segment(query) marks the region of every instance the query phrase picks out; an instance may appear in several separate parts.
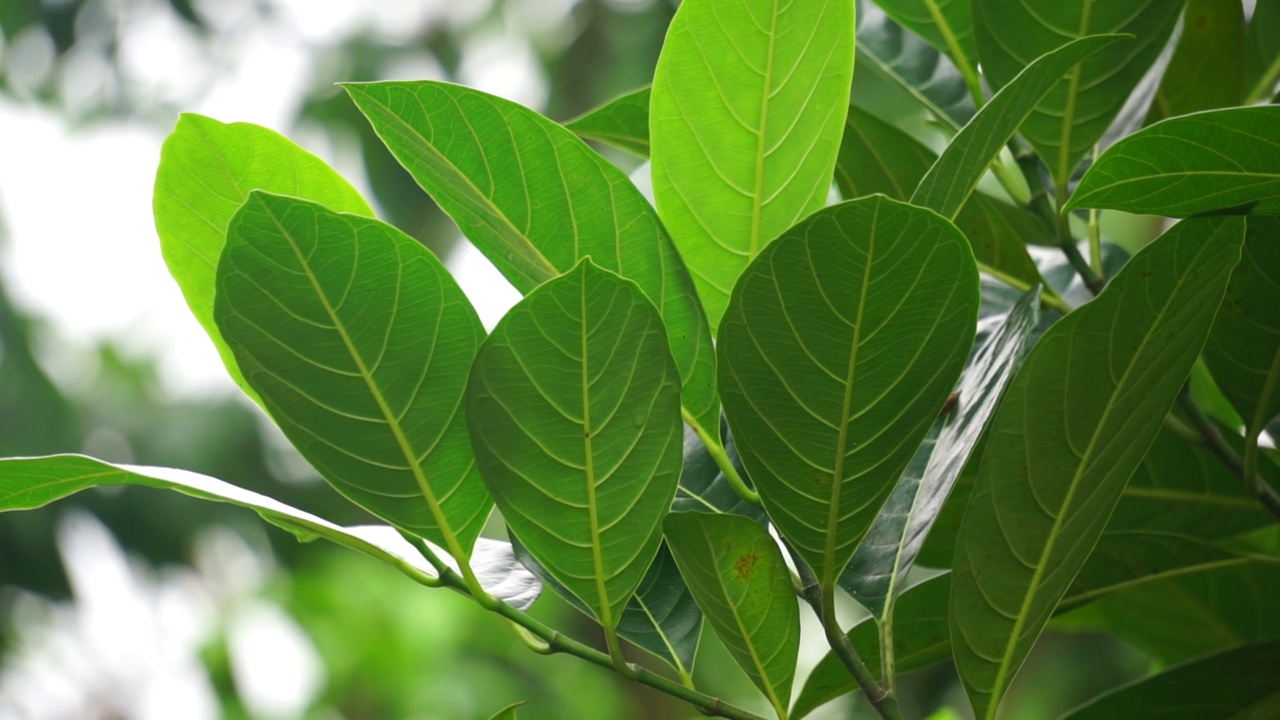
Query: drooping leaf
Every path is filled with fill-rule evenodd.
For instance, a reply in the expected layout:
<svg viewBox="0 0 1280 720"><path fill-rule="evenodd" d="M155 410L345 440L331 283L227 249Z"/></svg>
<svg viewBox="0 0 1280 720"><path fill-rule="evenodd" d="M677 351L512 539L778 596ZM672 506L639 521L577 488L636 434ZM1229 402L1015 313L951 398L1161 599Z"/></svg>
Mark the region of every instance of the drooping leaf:
<svg viewBox="0 0 1280 720"><path fill-rule="evenodd" d="M180 469L112 464L80 455L60 455L35 458L0 458L0 511L34 509L92 487L131 485L168 489L205 500L229 503L253 510L268 522L286 530L305 541L320 537L381 560L416 580L430 582L438 576L433 566L393 528L386 526L360 526L344 528L274 499L204 475ZM538 596L540 587L536 579L516 561L508 543L480 538L469 561L482 585L490 594L520 610L527 610ZM439 548L431 548L441 560L456 567L456 562Z"/></svg>
<svg viewBox="0 0 1280 720"><path fill-rule="evenodd" d="M648 158L650 146L649 135L649 110L650 88L646 86L613 99L601 106L593 109L579 117L565 123L565 127L584 138L605 143L644 158Z"/></svg>
<svg viewBox="0 0 1280 720"><path fill-rule="evenodd" d="M535 289L501 320L476 357L466 391L466 419L482 475L509 525L540 565L588 606L604 626L614 628L659 548L662 517L668 512L678 481L681 461L679 379L667 345L661 317L637 286L586 259L568 273Z"/></svg>
<svg viewBox="0 0 1280 720"><path fill-rule="evenodd" d="M973 0L975 34L985 78L997 89L1004 87L1036 58L1080 37L1113 33L1132 35L1134 40L1113 44L1090 56L1052 89L1020 127L1020 132L1045 161L1056 184L1064 187L1078 163L1093 149L1166 44L1185 2L1172 0Z"/></svg>
<svg viewBox="0 0 1280 720"><path fill-rule="evenodd" d="M790 575L778 546L767 530L749 519L737 515L677 512L669 514L664 523L664 532L675 559L694 596L733 659L764 694L782 718L786 715L799 647L800 636L798 602L791 585Z"/></svg>
<svg viewBox="0 0 1280 720"><path fill-rule="evenodd" d="M932 446L926 441L899 480L838 583L877 617L884 617L886 603L897 594L935 520L994 412L1002 393L1017 368L1026 347L1028 337L1039 321L1039 289L1028 292L1002 323L986 340L959 378L957 403L942 421L941 430Z"/></svg>
<svg viewBox="0 0 1280 720"><path fill-rule="evenodd" d="M721 469L697 435L690 429L686 427L683 446L684 460L680 481L672 508L676 511L726 513L740 515L751 518L763 526L767 525L767 517L759 505L744 500L732 487ZM741 477L747 477L732 435L727 429L727 424L722 424L725 452Z"/></svg>
<svg viewBox="0 0 1280 720"><path fill-rule="evenodd" d="M918 35L939 51L949 53L954 62L976 69L978 53L973 36L972 12L969 0L876 0L877 4L898 23Z"/></svg>
<svg viewBox="0 0 1280 720"><path fill-rule="evenodd" d="M1163 121L1121 140L1103 153L1082 179L1068 203L1067 208L1109 208L1135 213L1182 217L1206 213L1223 214L1280 214L1280 141L1275 130L1280 124L1280 106L1260 106L1200 112Z"/></svg>
<svg viewBox="0 0 1280 720"><path fill-rule="evenodd" d="M440 82L386 82L345 85L349 94L402 165L518 290L526 294L540 283L569 270L584 257L636 283L660 311L680 373L684 407L703 428L715 428L720 414L714 386L714 361L710 332L690 277L656 213L624 173L600 157L570 131L520 105L468 88Z"/></svg>
<svg viewBox="0 0 1280 720"><path fill-rule="evenodd" d="M686 0L674 15L655 72L650 108L654 195L661 215L693 276L713 330L718 326L738 276L769 242L826 202L847 106L853 65L854 0L833 0L817 4L782 4L767 0Z"/></svg>
<svg viewBox="0 0 1280 720"><path fill-rule="evenodd" d="M153 195L153 213L164 259L193 313L214 342L232 379L255 400L214 320L215 273L230 220L251 191L257 189L309 199L337 211L373 216L372 210L355 189L323 161L272 130L246 123L225 124L199 114L184 113L162 148Z"/></svg>
<svg viewBox="0 0 1280 720"><path fill-rule="evenodd" d="M1236 105L1243 94L1244 70L1244 55L1241 51L1245 40L1245 22L1241 0L1189 0L1184 15L1181 36L1152 103L1147 119L1148 123L1193 112Z"/></svg>
<svg viewBox="0 0 1280 720"><path fill-rule="evenodd" d="M976 187L978 181L1001 149L1021 126L1025 130L1039 104L1059 86L1064 75L1077 72L1082 62L1120 43L1117 36L1100 35L1080 38L1038 57L1010 79L954 138L917 187L911 198L912 203L932 209L949 218L954 218Z"/></svg>
<svg viewBox="0 0 1280 720"><path fill-rule="evenodd" d="M991 718L1018 668L1099 537L1129 477L1139 465L1203 345L1244 238L1242 219L1207 219L1180 223L1133 258L1098 298L1057 322L1036 344L1010 386L994 420L977 482L960 528L953 570L951 621L957 666L978 717Z"/></svg>
<svg viewBox="0 0 1280 720"><path fill-rule="evenodd" d="M1067 715L1063 720L1109 720L1117 717L1132 720L1201 720L1205 718L1261 718L1266 716L1244 714L1255 704L1280 698L1280 691L1276 679L1276 668L1280 668L1280 640L1247 645L1179 665L1106 694Z"/></svg>
<svg viewBox="0 0 1280 720"><path fill-rule="evenodd" d="M214 316L244 375L293 445L341 494L396 526L449 548L450 554L464 558L489 515L492 503L476 472L461 409L468 370L484 333L479 319L459 287L435 256L409 236L375 219L337 213L311 202L254 191L231 221L218 272Z"/></svg>
<svg viewBox="0 0 1280 720"><path fill-rule="evenodd" d="M1275 2L1257 2L1247 30L1245 57L1245 105L1275 96L1280 82L1280 7Z"/></svg>
<svg viewBox="0 0 1280 720"><path fill-rule="evenodd" d="M726 413L744 463L776 527L810 565L824 588L831 588L938 414L962 367L972 343L978 306L977 272L968 244L954 226L934 213L877 195L824 208L787 232L760 255L737 284L719 336L719 377Z"/></svg>

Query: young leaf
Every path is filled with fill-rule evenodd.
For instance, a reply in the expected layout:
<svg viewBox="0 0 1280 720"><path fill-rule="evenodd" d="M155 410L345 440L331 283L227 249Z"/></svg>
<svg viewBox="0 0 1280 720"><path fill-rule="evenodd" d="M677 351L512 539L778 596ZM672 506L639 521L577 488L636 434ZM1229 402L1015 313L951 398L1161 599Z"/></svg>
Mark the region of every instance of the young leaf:
<svg viewBox="0 0 1280 720"><path fill-rule="evenodd" d="M921 37L938 50L949 54L953 61L966 70L976 79L977 49L973 36L972 12L969 0L876 0L878 5L898 23Z"/></svg>
<svg viewBox="0 0 1280 720"><path fill-rule="evenodd" d="M1147 119L1147 123L1198 111L1236 105L1242 96L1244 76L1242 47L1245 40L1245 21L1240 0L1188 0L1180 38L1154 98Z"/></svg>
<svg viewBox="0 0 1280 720"><path fill-rule="evenodd" d="M958 397L955 408L944 416L940 433L930 449L923 445L895 487L839 581L840 585L877 617L882 617L887 603L897 594L932 526L994 412L1004 389L1018 367L1031 332L1039 322L1039 289L1025 295L1000 325L976 352L973 360L962 373L957 387Z"/></svg>
<svg viewBox="0 0 1280 720"><path fill-rule="evenodd" d="M1135 213L1182 217L1206 213L1223 214L1280 214L1280 142L1275 133L1280 124L1280 106L1262 106L1202 112L1166 120L1127 137L1113 145L1090 167L1067 204L1067 208L1109 208Z"/></svg>
<svg viewBox="0 0 1280 720"><path fill-rule="evenodd" d="M1098 298L1054 324L1031 351L1007 392L994 421L978 478L959 531L950 610L957 667L979 718L992 718L1014 674L1099 537L1127 481L1141 461L1203 345L1243 240L1242 219L1207 219L1180 223L1129 261Z"/></svg>
<svg viewBox="0 0 1280 720"><path fill-rule="evenodd" d="M199 114L184 113L162 148L153 195L153 211L163 257L193 313L214 342L232 379L256 400L214 320L215 270L224 245L228 223L251 191L257 189L309 199L337 211L373 216L372 210L354 188L323 161L272 130L246 123L225 124Z"/></svg>
<svg viewBox="0 0 1280 720"><path fill-rule="evenodd" d="M759 505L744 500L732 487L721 469L697 435L686 427L683 448L684 458L680 481L672 509L677 511L724 513L740 515L750 518L767 527L767 517ZM741 477L747 477L732 435L727 429L727 424L722 424L725 453Z"/></svg>
<svg viewBox="0 0 1280 720"><path fill-rule="evenodd" d="M952 390L972 343L978 307L978 274L968 244L955 227L934 213L877 195L825 208L788 231L760 255L738 282L719 335L719 377L727 416L743 460L777 529L810 565L824 588L831 589Z"/></svg>
<svg viewBox="0 0 1280 720"><path fill-rule="evenodd" d="M584 257L636 283L662 315L683 388L683 405L692 421L707 429L716 427L720 412L714 386L714 358L710 332L690 276L653 209L622 171L607 162L570 131L520 105L468 88L440 82L384 82L344 86L391 152L494 265L522 293L570 269Z"/></svg>
<svg viewBox="0 0 1280 720"><path fill-rule="evenodd" d="M1020 132L1045 161L1055 182L1064 189L1076 166L1098 142L1165 45L1185 2L1168 0L973 0L975 31L983 72L994 88L1003 88L1036 58L1080 37L1113 33L1132 35L1135 40L1113 44L1088 58L1052 88L1020 127Z"/></svg>
<svg viewBox="0 0 1280 720"><path fill-rule="evenodd" d="M245 377L293 445L343 495L396 526L448 548L451 555L465 557L493 506L476 472L460 407L468 370L484 333L477 315L448 272L429 251L407 235L377 220L333 212L311 202L254 191L232 220L219 268L214 316Z"/></svg>
<svg viewBox="0 0 1280 720"><path fill-rule="evenodd" d="M640 583L661 542L661 520L671 506L681 464L679 381L659 315L637 286L586 259L568 273L535 289L501 320L476 357L466 391L467 421L480 470L507 522L539 564L586 604L605 627L615 629L625 607Z"/></svg>
<svg viewBox="0 0 1280 720"><path fill-rule="evenodd" d="M575 119L566 122L564 126L581 137L605 143L644 158L648 158L650 149L649 130L649 114L650 88L646 86L613 99Z"/></svg>
<svg viewBox="0 0 1280 720"><path fill-rule="evenodd" d="M673 18L656 68L650 106L654 194L660 214L693 275L713 330L718 326L736 279L761 249L803 217L825 205L849 97L853 65L854 25L853 0L782 4L769 0L686 0Z"/></svg>
<svg viewBox="0 0 1280 720"><path fill-rule="evenodd" d="M800 634L798 604L791 583L790 574L778 546L766 529L746 518L729 514L671 513L664 522L664 532L680 570L707 618L735 661L763 693L781 717L785 717L799 649Z"/></svg>
<svg viewBox="0 0 1280 720"><path fill-rule="evenodd" d="M1123 39L1116 36L1101 35L1080 38L1039 57L1024 68L990 99L953 139L919 184L911 198L911 203L932 209L949 218L953 218L964 204L997 154L1046 96L1058 86L1063 76L1077 68L1082 61Z"/></svg>

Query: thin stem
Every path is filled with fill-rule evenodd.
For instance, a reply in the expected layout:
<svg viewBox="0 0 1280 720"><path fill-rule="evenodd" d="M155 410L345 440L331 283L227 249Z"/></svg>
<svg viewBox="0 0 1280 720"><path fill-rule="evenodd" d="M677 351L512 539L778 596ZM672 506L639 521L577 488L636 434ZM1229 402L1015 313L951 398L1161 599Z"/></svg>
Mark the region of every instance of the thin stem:
<svg viewBox="0 0 1280 720"><path fill-rule="evenodd" d="M878 625L881 659L881 678L890 693L896 695L897 691L896 682L896 659L893 634L894 611L895 601L891 593L885 600L885 607L882 615L878 620Z"/></svg>
<svg viewBox="0 0 1280 720"><path fill-rule="evenodd" d="M735 492L744 500L758 506L762 503L758 493L748 486L729 458L722 444L706 430L688 410L682 408L682 415L685 421L695 432Z"/></svg>
<svg viewBox="0 0 1280 720"><path fill-rule="evenodd" d="M1102 254L1100 230L1099 213L1097 209L1089 209L1088 214L1088 224L1087 224L1091 266L1096 275L1105 279Z"/></svg>
<svg viewBox="0 0 1280 720"><path fill-rule="evenodd" d="M1031 289L1031 284L1013 276L995 269L979 261L978 266L979 270L1015 289L1025 293ZM1049 289L1041 295L1041 305L1047 309L1052 309L1064 315L1069 313L1074 309Z"/></svg>
<svg viewBox="0 0 1280 720"><path fill-rule="evenodd" d="M1257 499L1271 513L1280 521L1280 496L1268 482L1254 471L1250 471L1237 453L1225 441L1220 431L1194 401L1186 385L1178 396L1178 402L1198 432L1200 443L1216 455L1243 482L1245 489Z"/></svg>
<svg viewBox="0 0 1280 720"><path fill-rule="evenodd" d="M1056 227L1057 235L1056 239L1060 248L1087 288L1096 296L1106 283L1103 279L1080 253L1070 230L1069 223L1069 212L1063 211L1057 214ZM1062 207L1066 201L1065 190L1059 188L1058 208Z"/></svg>
<svg viewBox="0 0 1280 720"><path fill-rule="evenodd" d="M1256 104L1268 98L1280 77L1280 55L1277 55L1255 84L1245 99L1243 104L1247 106Z"/></svg>

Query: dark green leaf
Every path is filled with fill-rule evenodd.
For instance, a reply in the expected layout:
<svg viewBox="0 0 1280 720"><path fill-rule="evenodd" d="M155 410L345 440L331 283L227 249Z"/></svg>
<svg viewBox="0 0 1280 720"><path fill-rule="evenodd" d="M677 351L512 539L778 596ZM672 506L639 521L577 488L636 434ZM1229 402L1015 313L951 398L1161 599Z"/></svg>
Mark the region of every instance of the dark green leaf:
<svg viewBox="0 0 1280 720"><path fill-rule="evenodd" d="M787 566L774 539L758 524L742 516L691 512L670 514L663 523L665 535L680 570L709 621L735 661L766 696L782 718L786 715L799 647L800 633L798 607Z"/></svg>
<svg viewBox="0 0 1280 720"><path fill-rule="evenodd" d="M759 505L744 500L732 487L721 469L697 435L690 429L686 427L684 439L684 462L680 482L672 509L677 511L727 513L741 515L751 518L762 525L767 525L767 517ZM741 477L747 478L732 435L724 424L724 446L726 454Z"/></svg>
<svg viewBox="0 0 1280 720"><path fill-rule="evenodd" d="M760 255L737 284L719 336L719 378L728 419L743 460L773 522L815 571L823 587L831 589L952 390L972 343L978 306L977 272L968 244L954 226L934 213L877 195L824 208L787 232Z"/></svg>
<svg viewBox="0 0 1280 720"><path fill-rule="evenodd" d="M479 318L451 276L429 251L407 235L377 220L334 212L311 202L254 191L232 220L218 271L214 316L244 375L293 445L340 493L392 524L445 546L454 557L465 557L493 506L475 469L461 407L468 370L484 333Z"/></svg>
<svg viewBox="0 0 1280 720"><path fill-rule="evenodd" d="M1236 105L1242 96L1244 76L1242 48L1245 40L1245 21L1240 0L1189 0L1176 50L1164 74L1147 118L1148 123L1197 111Z"/></svg>
<svg viewBox="0 0 1280 720"><path fill-rule="evenodd" d="M662 517L668 512L678 481L681 461L679 383L659 314L635 285L586 259L568 273L535 289L501 320L476 357L467 388L467 421L480 470L507 522L537 561L589 607L604 626L614 629L659 548Z"/></svg>
<svg viewBox="0 0 1280 720"><path fill-rule="evenodd" d="M655 72L651 101L652 176L657 207L693 276L712 328L718 327L737 278L767 244L826 202L848 102L853 63L854 0L832 0L816 4L782 4L769 0L685 0L673 17Z"/></svg>
<svg viewBox="0 0 1280 720"><path fill-rule="evenodd" d="M1098 298L1057 322L1034 347L1011 385L994 420L975 489L960 528L954 567L951 620L957 666L979 717L991 718L1018 668L1099 537L1128 480L1144 456L1203 345L1244 237L1242 219L1208 219L1180 223L1133 258Z"/></svg>
<svg viewBox="0 0 1280 720"><path fill-rule="evenodd" d="M649 110L650 88L646 86L616 98L571 121L565 122L565 127L584 138L605 143L647 159L650 147L649 134Z"/></svg>
<svg viewBox="0 0 1280 720"><path fill-rule="evenodd" d="M1163 121L1119 141L1104 153L1084 176L1066 207L1071 208L1106 208L1138 213L1182 217L1206 213L1223 214L1280 214L1280 140L1275 129L1280 126L1280 106L1261 106L1202 112Z"/></svg>
<svg viewBox="0 0 1280 720"><path fill-rule="evenodd" d="M1247 47L1245 53L1245 105L1266 100L1275 95L1280 78L1280 4L1263 0L1256 3L1247 31Z"/></svg>
<svg viewBox="0 0 1280 720"><path fill-rule="evenodd" d="M899 24L918 35L939 51L949 53L955 62L974 68L977 62L977 49L973 36L972 13L969 0L876 0L877 4Z"/></svg>

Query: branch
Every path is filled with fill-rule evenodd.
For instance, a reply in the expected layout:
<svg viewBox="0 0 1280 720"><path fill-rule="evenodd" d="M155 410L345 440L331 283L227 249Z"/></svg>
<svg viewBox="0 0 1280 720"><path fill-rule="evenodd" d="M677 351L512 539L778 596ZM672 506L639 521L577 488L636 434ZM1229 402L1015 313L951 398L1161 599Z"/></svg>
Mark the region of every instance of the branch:
<svg viewBox="0 0 1280 720"><path fill-rule="evenodd" d="M1258 472L1249 472L1241 458L1225 441L1220 431L1194 401L1190 394L1188 386L1184 386L1178 397L1179 404L1187 415L1198 434L1198 441L1213 453L1242 481L1247 492L1253 496L1280 521L1280 495Z"/></svg>

